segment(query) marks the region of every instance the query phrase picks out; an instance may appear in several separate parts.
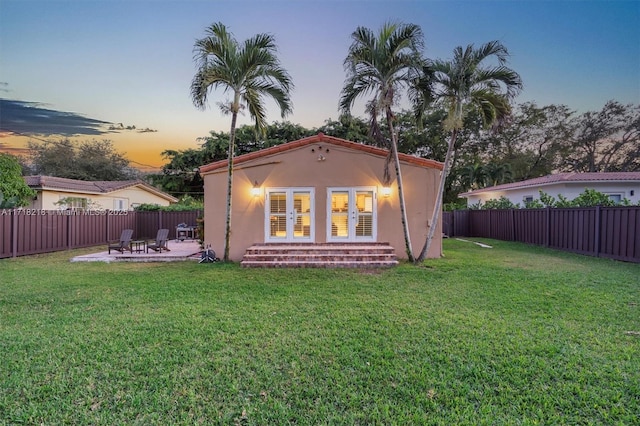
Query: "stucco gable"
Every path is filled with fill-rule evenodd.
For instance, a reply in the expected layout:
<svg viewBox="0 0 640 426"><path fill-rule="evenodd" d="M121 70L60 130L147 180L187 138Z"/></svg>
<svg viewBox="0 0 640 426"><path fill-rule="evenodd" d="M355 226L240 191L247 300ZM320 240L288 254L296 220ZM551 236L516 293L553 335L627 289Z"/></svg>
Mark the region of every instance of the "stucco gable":
<svg viewBox="0 0 640 426"><path fill-rule="evenodd" d="M343 139L325 135L322 132L309 137L275 146L258 151L242 155L234 158L233 164L236 166L255 160L265 158L277 154L315 144L325 144L343 147L359 152L381 157L385 158L389 155L387 150L371 146L353 142ZM405 154L399 154L400 161L406 163L428 168L443 170L443 163L434 160L426 159ZM220 169L226 169L228 165L228 160L222 160L201 166L199 170L202 175L216 171Z"/></svg>

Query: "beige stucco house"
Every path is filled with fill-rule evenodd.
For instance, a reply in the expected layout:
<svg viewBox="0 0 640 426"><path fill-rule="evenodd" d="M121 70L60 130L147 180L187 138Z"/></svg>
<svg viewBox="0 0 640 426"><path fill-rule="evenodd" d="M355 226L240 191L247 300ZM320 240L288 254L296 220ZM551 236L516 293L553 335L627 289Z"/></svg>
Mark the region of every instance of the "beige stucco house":
<svg viewBox="0 0 640 426"><path fill-rule="evenodd" d="M386 188L383 183L383 173L388 151L320 134L240 156L234 158L234 174L232 198L232 219L230 247L230 259L236 261L241 260L247 248L256 243L335 243L386 242L391 244L399 258L406 258L396 180ZM400 154L400 158L409 227L413 251L418 254L426 238L443 164L436 161ZM199 167L204 181L204 203L205 243L218 253L223 253L226 211L227 171L228 161L224 160ZM441 256L441 231L437 233L428 257Z"/></svg>
<svg viewBox="0 0 640 426"><path fill-rule="evenodd" d="M69 209L79 209L130 210L141 204L156 204L162 206L167 206L178 201L177 199L140 180L116 181L85 181L47 176L26 176L25 181L29 187L36 191L36 195L30 205L25 208L48 210Z"/></svg>

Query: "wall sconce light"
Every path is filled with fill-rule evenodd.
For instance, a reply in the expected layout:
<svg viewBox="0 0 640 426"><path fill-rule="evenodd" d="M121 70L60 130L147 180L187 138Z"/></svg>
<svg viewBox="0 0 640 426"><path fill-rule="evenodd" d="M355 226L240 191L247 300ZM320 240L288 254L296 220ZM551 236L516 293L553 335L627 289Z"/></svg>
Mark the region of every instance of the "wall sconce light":
<svg viewBox="0 0 640 426"><path fill-rule="evenodd" d="M255 182L254 180L254 184L252 188L251 189L251 195L254 197L258 197L260 194L260 187L256 180Z"/></svg>
<svg viewBox="0 0 640 426"><path fill-rule="evenodd" d="M387 186L383 186L381 191L382 195L386 198L388 198L391 194L391 187Z"/></svg>

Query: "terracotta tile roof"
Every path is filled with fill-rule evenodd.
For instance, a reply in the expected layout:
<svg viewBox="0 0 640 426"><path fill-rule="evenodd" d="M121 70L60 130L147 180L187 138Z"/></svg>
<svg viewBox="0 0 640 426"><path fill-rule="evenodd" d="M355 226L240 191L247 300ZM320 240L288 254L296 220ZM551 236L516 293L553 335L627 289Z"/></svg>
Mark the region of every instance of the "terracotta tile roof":
<svg viewBox="0 0 640 426"><path fill-rule="evenodd" d="M471 195L486 192L501 191L505 191L522 188L537 186L544 186L552 184L561 183L596 182L622 182L635 181L640 182L640 172L608 172L586 173L568 172L570 173L559 173L531 179L523 181L504 184L499 185L462 193L459 196Z"/></svg>
<svg viewBox="0 0 640 426"><path fill-rule="evenodd" d="M325 135L322 132L309 137L275 146L250 153L234 157L234 165L238 165L252 160L267 157L282 152L318 143L325 143L344 147L374 155L384 157L388 154L387 150L371 146L353 142L343 139ZM400 161L410 164L442 170L444 164L437 161L400 153L399 156ZM227 159L200 166L200 173L203 174L227 167Z"/></svg>
<svg viewBox="0 0 640 426"><path fill-rule="evenodd" d="M86 193L95 194L104 194L134 186L140 186L153 193L174 202L179 201L174 197L165 193L141 180L113 181L86 181L56 177L39 175L37 176L24 176L26 184L33 189L43 189Z"/></svg>

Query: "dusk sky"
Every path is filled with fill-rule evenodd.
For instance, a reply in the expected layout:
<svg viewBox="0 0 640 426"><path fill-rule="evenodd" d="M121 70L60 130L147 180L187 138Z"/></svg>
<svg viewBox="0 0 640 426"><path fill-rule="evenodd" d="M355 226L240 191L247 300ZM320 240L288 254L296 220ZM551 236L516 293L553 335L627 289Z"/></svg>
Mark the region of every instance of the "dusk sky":
<svg viewBox="0 0 640 426"><path fill-rule="evenodd" d="M578 112L600 110L609 99L640 105L640 1L303 1L190 1L135 0L131 1L60 1L0 0L0 149L16 153L31 139L58 139L71 135L79 141L108 139L131 160L146 165L161 166L160 152L166 149L198 148L197 138L207 136L210 130L229 132L230 117L222 115L215 103L228 99L220 92L211 97L207 111L198 110L191 102L189 88L195 69L192 50L195 40L204 36L205 28L216 21L224 23L240 42L258 33L274 34L282 64L291 74L295 87L292 97L294 111L286 120L311 128L320 126L328 119L338 119L338 99L345 77L343 62L351 41L350 34L360 25L377 31L386 20L419 24L425 35L425 57L450 59L454 48L499 39L511 52L510 66L521 75L525 87L516 102L535 101L538 105L563 104ZM275 105L269 102L268 122L282 121ZM249 116L241 118L239 124L250 124Z"/></svg>

